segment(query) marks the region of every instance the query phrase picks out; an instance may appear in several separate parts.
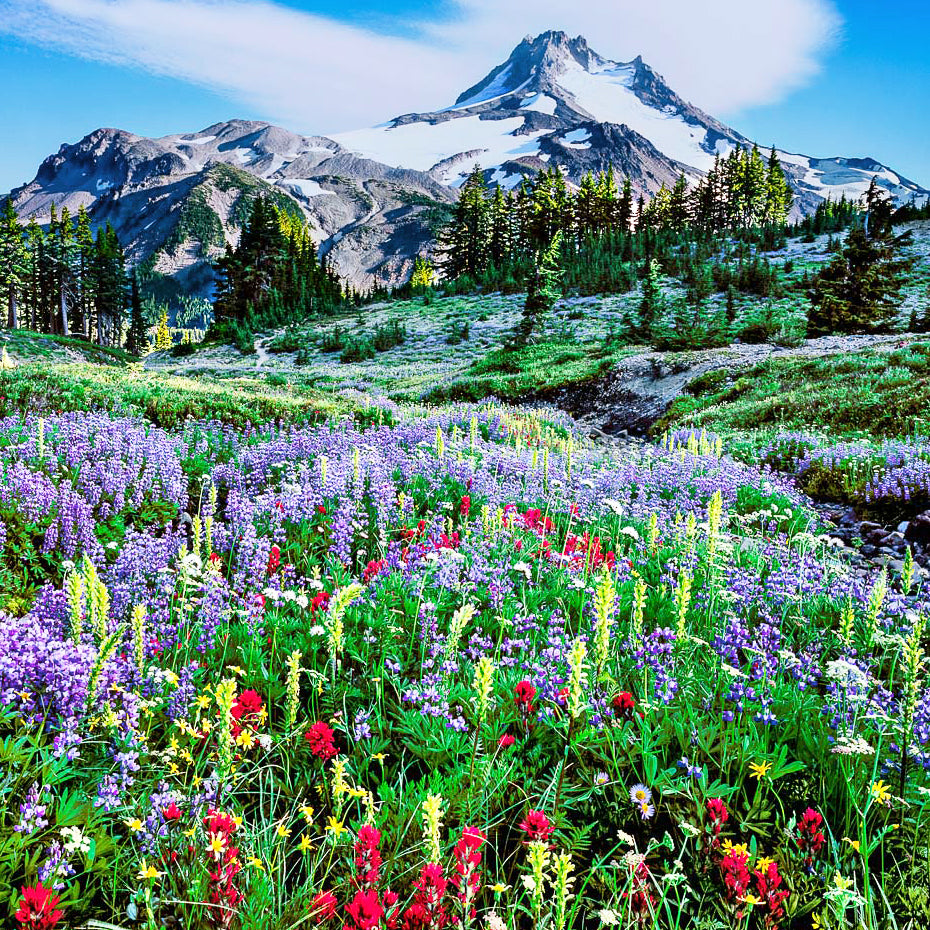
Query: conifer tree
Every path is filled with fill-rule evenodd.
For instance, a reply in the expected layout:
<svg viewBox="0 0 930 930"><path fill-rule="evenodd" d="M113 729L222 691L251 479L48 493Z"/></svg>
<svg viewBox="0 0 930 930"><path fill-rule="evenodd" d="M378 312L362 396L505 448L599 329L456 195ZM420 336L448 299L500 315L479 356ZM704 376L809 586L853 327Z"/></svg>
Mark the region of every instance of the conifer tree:
<svg viewBox="0 0 930 930"><path fill-rule="evenodd" d="M27 270L27 253L23 230L11 199L8 198L0 215L0 314L5 307L8 327L14 329L20 326L19 309L26 280Z"/></svg>
<svg viewBox="0 0 930 930"><path fill-rule="evenodd" d="M135 355L141 355L147 349L147 328L145 322L140 291L138 272L134 270L131 275L130 300L130 321L126 338L126 350Z"/></svg>
<svg viewBox="0 0 930 930"><path fill-rule="evenodd" d="M525 345L530 339L541 319L552 310L561 293L559 284L562 274L560 263L560 256L562 233L557 230L549 245L538 252L534 264L534 268L527 282L527 295L521 319L516 336L517 344Z"/></svg>
<svg viewBox="0 0 930 930"><path fill-rule="evenodd" d="M639 335L646 339L651 337L657 321L665 311L665 302L660 282L660 275L658 263L653 259L648 262L642 288L642 297L639 309Z"/></svg>
<svg viewBox="0 0 930 930"><path fill-rule="evenodd" d="M874 177L865 196L865 221L850 230L843 248L815 278L808 321L811 335L835 333L865 333L886 331L891 328L899 308L905 273L915 261L902 255L902 250L912 239L911 230L897 236L892 227L893 207L887 193L879 189Z"/></svg>

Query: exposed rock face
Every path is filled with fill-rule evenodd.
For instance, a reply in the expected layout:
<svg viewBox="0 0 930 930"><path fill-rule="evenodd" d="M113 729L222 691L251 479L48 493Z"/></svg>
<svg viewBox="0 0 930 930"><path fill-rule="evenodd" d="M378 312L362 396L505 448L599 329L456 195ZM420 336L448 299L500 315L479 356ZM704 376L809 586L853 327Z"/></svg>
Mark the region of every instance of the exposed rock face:
<svg viewBox="0 0 930 930"><path fill-rule="evenodd" d="M235 120L208 127L200 132L149 139L116 129L98 129L74 145L66 145L42 163L34 181L12 192L13 203L22 217L47 222L52 204L75 213L81 205L89 209L95 224L112 223L133 262L151 259L155 270L177 277L196 292L208 293L212 283L211 261L221 254L227 242L236 242L251 198L258 194L270 195L284 208L302 212L339 272L361 288L376 282L399 283L407 278L415 256L422 250L442 209L453 202L456 194L424 173L384 165L349 153L331 139L301 136L267 123Z"/></svg>

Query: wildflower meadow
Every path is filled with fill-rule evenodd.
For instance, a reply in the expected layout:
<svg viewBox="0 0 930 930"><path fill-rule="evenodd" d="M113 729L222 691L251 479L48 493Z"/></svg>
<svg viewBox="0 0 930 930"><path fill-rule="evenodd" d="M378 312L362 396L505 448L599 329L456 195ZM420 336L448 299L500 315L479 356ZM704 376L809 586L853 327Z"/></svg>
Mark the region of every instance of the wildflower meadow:
<svg viewBox="0 0 930 930"><path fill-rule="evenodd" d="M656 444L594 445L562 414L486 404L435 409L365 400L354 415L246 426L188 419L170 429L115 412L12 415L0 422L0 918L3 927L288 930L566 930L570 928L904 928L930 916L930 700L924 665L926 602L919 567L908 552L901 570L858 571L826 541L820 519L793 476L823 466L830 454L805 437L788 436L747 462L713 434L680 432ZM902 445L836 451L846 470L888 451L888 468L861 479L871 497L889 496L908 481L925 494L926 458ZM792 469L773 471L775 453L790 457Z"/></svg>

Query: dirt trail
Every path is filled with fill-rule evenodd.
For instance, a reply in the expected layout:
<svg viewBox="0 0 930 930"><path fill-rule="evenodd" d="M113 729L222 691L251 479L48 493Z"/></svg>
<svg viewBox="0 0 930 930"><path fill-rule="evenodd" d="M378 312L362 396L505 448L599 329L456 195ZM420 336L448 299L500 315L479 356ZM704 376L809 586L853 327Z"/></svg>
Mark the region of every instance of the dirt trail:
<svg viewBox="0 0 930 930"><path fill-rule="evenodd" d="M623 359L606 375L594 381L545 392L538 399L557 405L569 412L576 418L606 433L613 434L625 432L635 435L644 435L650 426L661 418L672 401L683 394L688 384L705 373L725 369L737 372L767 360L777 358L815 358L870 349L887 353L907 345L919 337L908 334L877 336L832 336L809 340L797 347L785 348L764 344L735 344L727 347L678 353L646 352Z"/></svg>

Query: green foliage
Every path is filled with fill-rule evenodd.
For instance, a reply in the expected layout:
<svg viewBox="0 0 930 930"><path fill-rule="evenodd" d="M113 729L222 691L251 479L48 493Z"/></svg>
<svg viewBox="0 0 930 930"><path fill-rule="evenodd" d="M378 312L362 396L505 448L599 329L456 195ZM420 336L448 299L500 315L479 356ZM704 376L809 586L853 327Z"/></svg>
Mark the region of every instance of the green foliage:
<svg viewBox="0 0 930 930"><path fill-rule="evenodd" d="M918 342L892 352L864 351L821 358L772 359L738 372L714 373L692 383L690 389L695 396L677 399L655 428L657 432L686 424L719 432L776 426L786 429L821 428L839 434L864 431L876 437L897 437L930 433L930 344ZM889 372L903 371L902 377L889 377Z"/></svg>

